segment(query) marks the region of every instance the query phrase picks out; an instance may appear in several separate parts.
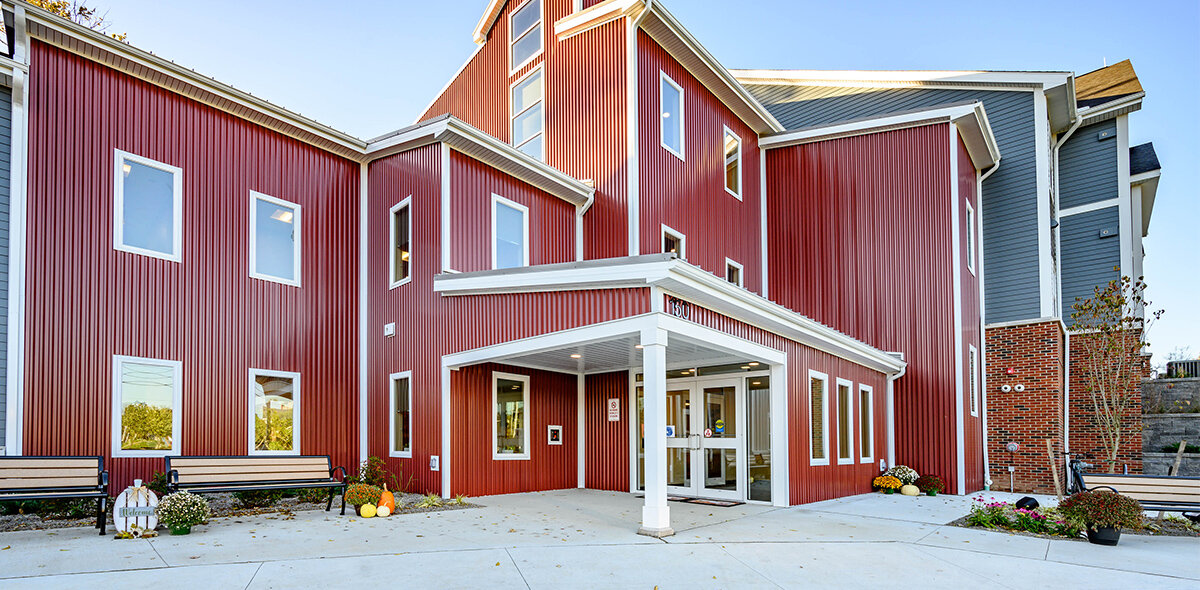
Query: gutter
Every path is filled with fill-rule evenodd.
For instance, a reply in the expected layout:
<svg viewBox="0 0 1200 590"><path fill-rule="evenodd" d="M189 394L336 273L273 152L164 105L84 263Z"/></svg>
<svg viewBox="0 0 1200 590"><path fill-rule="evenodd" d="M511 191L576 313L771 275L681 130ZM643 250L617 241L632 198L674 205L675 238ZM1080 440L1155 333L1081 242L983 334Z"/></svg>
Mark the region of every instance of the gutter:
<svg viewBox="0 0 1200 590"><path fill-rule="evenodd" d="M886 418L887 422L887 444L888 468L894 467L896 463L895 452L895 416L894 385L897 380L905 375L907 371L907 365L906 361L899 371L889 376L887 382L887 414ZM893 353L899 355L903 361L903 353Z"/></svg>

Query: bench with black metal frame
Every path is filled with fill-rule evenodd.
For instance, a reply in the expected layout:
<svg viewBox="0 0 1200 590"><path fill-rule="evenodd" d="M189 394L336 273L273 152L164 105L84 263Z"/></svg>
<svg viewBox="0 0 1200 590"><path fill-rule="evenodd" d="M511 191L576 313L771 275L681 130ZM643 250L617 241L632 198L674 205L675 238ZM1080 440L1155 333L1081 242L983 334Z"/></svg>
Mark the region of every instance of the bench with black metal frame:
<svg viewBox="0 0 1200 590"><path fill-rule="evenodd" d="M219 493L249 491L264 491L309 488L330 488L326 511L331 510L333 499L338 490L342 491L341 513L345 514L346 471L342 466L333 467L330 456L257 456L177 456L164 458L168 492L184 490L196 493ZM341 475L340 481L334 477L338 471Z"/></svg>
<svg viewBox="0 0 1200 590"><path fill-rule="evenodd" d="M1145 511L1181 512L1191 518L1194 513L1200 512L1200 477L1105 474L1081 473L1082 478L1089 491L1107 489L1138 500Z"/></svg>
<svg viewBox="0 0 1200 590"><path fill-rule="evenodd" d="M106 531L109 474L104 468L104 458L100 456L11 456L0 458L0 501L39 501L63 499L96 499L96 527L103 536Z"/></svg>

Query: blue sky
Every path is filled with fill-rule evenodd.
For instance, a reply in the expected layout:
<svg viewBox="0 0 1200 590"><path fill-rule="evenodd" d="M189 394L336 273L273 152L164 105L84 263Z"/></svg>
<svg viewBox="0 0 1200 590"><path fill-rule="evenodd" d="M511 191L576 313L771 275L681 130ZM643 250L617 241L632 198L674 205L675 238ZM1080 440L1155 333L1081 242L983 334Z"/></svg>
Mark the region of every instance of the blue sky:
<svg viewBox="0 0 1200 590"><path fill-rule="evenodd" d="M1153 140L1164 169L1146 249L1145 271L1153 304L1168 311L1150 335L1154 350L1161 354L1186 345L1200 355L1200 178L1200 4L1191 0L1141 3L1012 1L1003 4L932 1L918 3L677 0L665 0L665 4L725 66L735 68L854 69L949 69L1058 70L1082 73L1130 58L1148 95L1141 111L1131 116L1132 145ZM368 138L411 123L474 50L470 34L487 0L441 0L437 2L357 1L354 11L338 11L336 3L299 0L288 2L92 0L97 7L106 7L115 32L126 32L133 44L352 134Z"/></svg>

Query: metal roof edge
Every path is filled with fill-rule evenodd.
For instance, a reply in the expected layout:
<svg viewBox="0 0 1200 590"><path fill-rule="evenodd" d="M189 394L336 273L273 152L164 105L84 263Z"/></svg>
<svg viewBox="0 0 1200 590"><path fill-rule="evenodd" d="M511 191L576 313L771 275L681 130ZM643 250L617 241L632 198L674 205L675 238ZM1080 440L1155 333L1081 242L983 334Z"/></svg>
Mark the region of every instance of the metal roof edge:
<svg viewBox="0 0 1200 590"><path fill-rule="evenodd" d="M954 118L972 114L978 101L968 101L924 109L919 109L851 120L832 124L807 127L760 138L759 144L761 148L768 149L778 148L857 135L877 133L910 127L949 122Z"/></svg>
<svg viewBox="0 0 1200 590"><path fill-rule="evenodd" d="M1063 71L940 70L791 70L735 69L730 71L741 83L762 84L831 85L878 85L882 86L903 84L912 85L928 84L932 86L949 85L991 87L1039 87L1050 88L1064 83L1074 73Z"/></svg>

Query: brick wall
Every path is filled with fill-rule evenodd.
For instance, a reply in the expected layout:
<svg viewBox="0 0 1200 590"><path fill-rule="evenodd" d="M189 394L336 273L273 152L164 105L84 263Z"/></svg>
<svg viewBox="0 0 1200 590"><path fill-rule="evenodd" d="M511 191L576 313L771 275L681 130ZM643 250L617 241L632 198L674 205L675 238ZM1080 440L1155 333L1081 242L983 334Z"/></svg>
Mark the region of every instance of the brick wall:
<svg viewBox="0 0 1200 590"><path fill-rule="evenodd" d="M1109 471L1106 452L1094 419L1094 412L1083 369L1084 358L1082 340L1092 336L1085 334L1073 334L1071 340L1070 422L1069 427L1070 447L1073 454L1085 454L1090 456L1086 461L1096 466L1092 471L1103 472ZM1127 468L1129 473L1141 473L1143 448L1142 433L1142 380L1148 377L1150 372L1149 357L1139 355L1133 362L1138 369L1127 385L1129 392L1134 398L1122 432L1119 450L1112 472L1121 473Z"/></svg>
<svg viewBox="0 0 1200 590"><path fill-rule="evenodd" d="M986 329L987 445L992 489L1007 491L1011 487L1018 492L1054 493L1054 482L1045 442L1049 438L1057 458L1061 461L1064 432L1063 390L1065 366L1065 335L1058 320L991 327ZM1019 450L1011 454L1006 447L1011 442L1018 443ZM1008 392L1001 391L1003 384L1013 388ZM1016 392L1016 385L1024 385L1024 391ZM1010 481L1009 465L1015 468ZM1060 467L1060 481L1066 481Z"/></svg>

